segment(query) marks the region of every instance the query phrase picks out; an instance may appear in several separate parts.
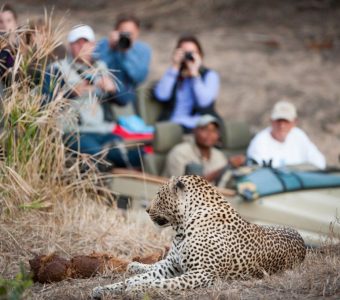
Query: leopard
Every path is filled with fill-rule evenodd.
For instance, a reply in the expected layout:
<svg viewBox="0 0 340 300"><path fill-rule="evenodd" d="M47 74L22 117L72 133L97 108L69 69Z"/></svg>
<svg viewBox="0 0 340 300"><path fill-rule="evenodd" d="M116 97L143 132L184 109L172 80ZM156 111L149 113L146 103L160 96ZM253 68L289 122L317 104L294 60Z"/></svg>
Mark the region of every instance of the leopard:
<svg viewBox="0 0 340 300"><path fill-rule="evenodd" d="M240 216L221 193L203 178L197 175L183 175L177 177L173 177L161 187L146 210L152 221L160 227L172 227L174 235L169 252L165 259L150 265L134 262L130 263L127 268L128 275L135 275L120 282L109 285L96 287L92 291L92 298L99 299L107 293L115 294L132 293L142 294L152 290L168 293L175 292L183 292L199 288L208 288L214 286L218 280L244 280L252 278L259 278L290 269L300 264L304 260L306 253L306 247L303 239L297 231L289 227L262 225L251 223Z"/></svg>

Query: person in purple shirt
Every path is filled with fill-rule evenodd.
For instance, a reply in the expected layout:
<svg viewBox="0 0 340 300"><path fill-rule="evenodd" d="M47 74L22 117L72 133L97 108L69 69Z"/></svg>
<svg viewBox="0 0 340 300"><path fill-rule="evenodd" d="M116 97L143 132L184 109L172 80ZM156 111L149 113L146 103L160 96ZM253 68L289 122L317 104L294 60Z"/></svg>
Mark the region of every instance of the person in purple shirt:
<svg viewBox="0 0 340 300"><path fill-rule="evenodd" d="M219 91L220 82L219 75L214 71L203 66L203 51L200 43L196 37L192 36L184 36L179 39L172 57L172 61L171 65L157 84L154 89L154 97L165 105L159 120L169 120L179 124L183 127L185 132L191 132L201 115L208 114L218 116L214 109L215 101Z"/></svg>
<svg viewBox="0 0 340 300"><path fill-rule="evenodd" d="M136 87L144 81L148 75L151 57L151 48L145 43L139 40L138 39L140 32L140 21L133 15L120 15L117 20L114 28L111 32L108 38L105 38L99 41L96 47L94 58L104 61L116 79L116 84L117 86L115 96L114 103L121 105L126 105L127 103L136 101Z"/></svg>

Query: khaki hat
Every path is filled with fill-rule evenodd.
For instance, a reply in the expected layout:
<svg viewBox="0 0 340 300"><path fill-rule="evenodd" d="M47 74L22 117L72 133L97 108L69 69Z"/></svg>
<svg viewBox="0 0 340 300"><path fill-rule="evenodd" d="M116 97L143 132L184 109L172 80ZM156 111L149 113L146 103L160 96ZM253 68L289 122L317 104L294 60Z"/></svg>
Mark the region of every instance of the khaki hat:
<svg viewBox="0 0 340 300"><path fill-rule="evenodd" d="M203 127L211 123L213 123L217 125L218 128L219 126L219 122L217 118L211 115L207 114L206 114L202 116L197 120L196 127Z"/></svg>
<svg viewBox="0 0 340 300"><path fill-rule="evenodd" d="M69 43L73 43L82 38L87 40L91 42L94 42L95 40L95 35L93 30L90 26L86 25L78 25L74 27L73 27L71 31L69 32L68 37L67 39Z"/></svg>
<svg viewBox="0 0 340 300"><path fill-rule="evenodd" d="M296 107L290 102L283 100L284 101L280 101L275 104L271 114L271 120L276 120L283 119L292 122L297 118L297 114Z"/></svg>

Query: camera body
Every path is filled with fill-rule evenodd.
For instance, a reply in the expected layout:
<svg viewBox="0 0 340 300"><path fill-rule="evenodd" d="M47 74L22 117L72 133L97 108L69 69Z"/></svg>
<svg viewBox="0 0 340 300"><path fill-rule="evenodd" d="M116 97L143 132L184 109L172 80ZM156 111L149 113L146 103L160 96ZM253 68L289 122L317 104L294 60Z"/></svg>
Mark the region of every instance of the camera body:
<svg viewBox="0 0 340 300"><path fill-rule="evenodd" d="M194 61L195 59L192 52L186 52L185 51L183 60L184 62L187 61Z"/></svg>
<svg viewBox="0 0 340 300"><path fill-rule="evenodd" d="M119 35L118 43L117 44L117 48L121 50L128 50L132 45L131 34L128 32L120 32Z"/></svg>

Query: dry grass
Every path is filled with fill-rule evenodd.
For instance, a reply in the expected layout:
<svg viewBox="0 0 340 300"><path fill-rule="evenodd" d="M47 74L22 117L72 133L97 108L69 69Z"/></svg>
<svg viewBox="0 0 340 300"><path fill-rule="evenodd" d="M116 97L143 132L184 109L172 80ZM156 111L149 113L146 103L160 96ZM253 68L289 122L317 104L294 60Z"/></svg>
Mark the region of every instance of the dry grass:
<svg viewBox="0 0 340 300"><path fill-rule="evenodd" d="M123 258L130 258L137 255L143 255L158 250L162 250L164 245L169 244L169 234L165 232L159 234L151 222L136 213L129 213L125 215L113 208L96 202L88 198L81 198L71 201L60 201L54 205L52 210L45 212L35 210L17 213L15 219L4 218L0 219L0 263L1 267L0 274L7 278L13 277L19 271L19 262L23 262L28 269L28 260L36 254L43 254L55 252L66 258L79 254L89 254L93 251L104 252ZM75 280L52 284L46 287L36 284L31 293L32 299L47 299L55 297L65 298L68 292L73 295L72 287L79 286L83 282L97 282L100 278L88 280ZM46 295L45 287L51 293ZM69 284L70 291L64 287ZM60 295L65 291L65 297ZM78 291L83 294L84 289ZM89 283L88 287L94 285Z"/></svg>
<svg viewBox="0 0 340 300"><path fill-rule="evenodd" d="M0 234L0 274L7 278L13 277L18 271L18 265L21 260L28 268L28 261L35 254L43 254L55 252L66 258L79 254L89 254L93 251L105 252L130 260L132 256L145 254L162 248L169 243L171 235L170 231L158 232L148 219L134 212L128 213L126 217L120 212L107 206L99 204L86 198L66 202L60 201L48 212L34 211L18 213L15 219L1 219ZM155 293L148 295L152 298L181 299L309 299L327 297L336 299L340 292L340 245L328 246L309 251L303 264L292 270L259 280L221 282L212 289L208 290L201 290L179 295L162 295ZM99 276L88 279L72 279L47 285L37 284L26 293L27 299L87 299L91 289L98 284L105 284L122 279L122 275L105 274L107 276Z"/></svg>

